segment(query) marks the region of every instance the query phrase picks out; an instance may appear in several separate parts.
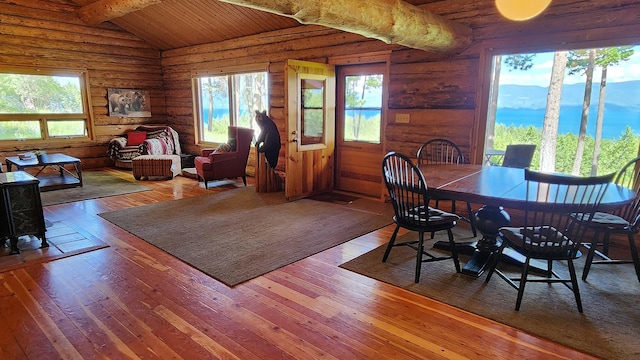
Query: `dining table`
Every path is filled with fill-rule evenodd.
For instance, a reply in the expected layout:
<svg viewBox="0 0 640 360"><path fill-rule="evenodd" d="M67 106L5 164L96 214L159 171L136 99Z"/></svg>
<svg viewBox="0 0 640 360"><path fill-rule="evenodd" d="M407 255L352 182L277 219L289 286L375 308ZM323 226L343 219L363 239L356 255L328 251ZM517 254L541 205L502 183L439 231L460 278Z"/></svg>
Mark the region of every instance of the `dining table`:
<svg viewBox="0 0 640 360"><path fill-rule="evenodd" d="M482 205L474 214L475 225L482 235L480 240L469 242L460 242L455 246L459 253L467 254L471 256L469 260L462 269L462 273L478 277L484 272L491 258L497 251L501 244L498 236L500 228L511 224L511 217L507 210L524 210L527 205L527 195L532 199L536 198L536 184L530 184L529 196L527 193L527 182L524 176L524 169L494 166L467 164L431 164L419 166L427 184L429 194L435 198L461 201ZM597 209L599 211L607 211L615 209L632 201L637 195L631 190L611 182L607 188ZM510 248L504 255L511 258L515 262L521 262L525 257ZM443 241L435 243L434 248L449 249L449 243Z"/></svg>

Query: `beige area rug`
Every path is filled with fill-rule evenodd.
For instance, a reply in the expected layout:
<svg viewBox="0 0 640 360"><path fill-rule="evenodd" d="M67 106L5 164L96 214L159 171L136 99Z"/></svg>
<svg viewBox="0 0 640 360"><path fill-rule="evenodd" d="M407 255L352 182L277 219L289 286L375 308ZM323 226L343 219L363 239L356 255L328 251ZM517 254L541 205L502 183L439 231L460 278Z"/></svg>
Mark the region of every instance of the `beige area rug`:
<svg viewBox="0 0 640 360"><path fill-rule="evenodd" d="M485 285L486 274L476 278L456 272L452 261L446 261L423 264L420 283L414 284L415 252L407 247L397 247L393 249L386 263L381 262L386 244L341 265L341 267L454 306L530 333L606 359L640 359L640 343L637 338L640 331L640 286L632 265L593 265L587 282L579 280L584 313L579 314L572 292L561 284L528 283L526 287L520 311L514 311L518 292L495 274ZM469 236L458 225L456 237L459 241ZM584 256L575 263L579 278L582 273ZM554 269L560 273L567 274L565 265L555 262ZM401 239L418 238L416 233L407 233ZM501 268L509 270L520 270L503 264ZM436 241L445 239L436 235ZM467 255L460 260L469 260Z"/></svg>
<svg viewBox="0 0 640 360"><path fill-rule="evenodd" d="M287 203L282 193L256 193L254 187L245 187L214 194L158 203L100 214L100 216L226 284L232 286L279 268L387 225L392 221L392 205L365 199L360 199L344 205L305 199Z"/></svg>
<svg viewBox="0 0 640 360"><path fill-rule="evenodd" d="M81 254L92 251L108 247L108 245L80 229L76 229L62 221L52 223L47 221L47 231L45 233L49 247L41 248L41 240L33 236L23 236L18 239L18 248L22 251L18 254L10 255L10 248L8 239L0 249L0 273L9 271L33 265Z"/></svg>
<svg viewBox="0 0 640 360"><path fill-rule="evenodd" d="M135 182L126 180L109 174L103 171L89 170L83 172L83 187L77 187L73 188L41 192L42 205L46 206L85 200L119 195L150 190L152 189Z"/></svg>

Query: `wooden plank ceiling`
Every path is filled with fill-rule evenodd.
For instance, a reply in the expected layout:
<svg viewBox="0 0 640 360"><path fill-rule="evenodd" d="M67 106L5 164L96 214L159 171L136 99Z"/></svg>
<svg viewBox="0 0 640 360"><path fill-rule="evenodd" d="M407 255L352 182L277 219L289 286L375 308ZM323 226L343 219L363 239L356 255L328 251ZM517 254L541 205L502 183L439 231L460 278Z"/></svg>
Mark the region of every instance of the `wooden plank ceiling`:
<svg viewBox="0 0 640 360"><path fill-rule="evenodd" d="M153 46L161 50L166 50L201 44L218 42L230 39L299 26L299 22L294 19L244 7L229 4L213 0L163 0L163 1L113 19L109 21L146 41ZM96 0L72 0L79 5L85 5L96 2Z"/></svg>
<svg viewBox="0 0 640 360"><path fill-rule="evenodd" d="M301 26L300 22L290 14L277 10L268 12L249 7L231 4L234 0L176 0L71 0L80 7L77 15L87 24L96 25L103 21L109 21L146 41L153 46L161 50L166 50L201 44L217 42L272 31ZM428 41L420 40L420 36L413 36L425 46L437 43L444 33L451 33L453 40L451 44L440 44L441 50L461 49L471 41L471 29L464 24L459 24L428 12L424 11L423 19L419 20L416 26L425 28L425 37L432 36ZM394 35L393 39L386 39L389 34L388 29L380 27L377 38L376 29L365 29L367 33L352 31L373 38L381 39L387 42L419 48L402 38L406 42L396 41L402 37ZM310 6L324 6L331 1L302 0L288 2L295 7L300 7L300 2L309 1ZM405 0L405 7L421 10L413 6L435 2L431 0ZM352 21L347 18L343 27L330 24L327 26L344 30ZM382 6L394 3L384 0L374 0ZM383 23L372 18L371 24ZM356 6L361 0L352 0ZM286 17L273 12L283 13ZM244 0L244 4L253 2ZM284 2L279 0L274 3Z"/></svg>

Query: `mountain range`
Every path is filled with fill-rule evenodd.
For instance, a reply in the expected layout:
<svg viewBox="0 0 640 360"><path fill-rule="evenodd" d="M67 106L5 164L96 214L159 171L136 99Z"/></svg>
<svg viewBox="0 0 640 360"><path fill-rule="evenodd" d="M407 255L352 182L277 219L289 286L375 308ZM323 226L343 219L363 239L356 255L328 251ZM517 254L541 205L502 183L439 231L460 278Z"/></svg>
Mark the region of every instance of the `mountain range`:
<svg viewBox="0 0 640 360"><path fill-rule="evenodd" d="M518 109L518 108L541 109L546 107L548 87L520 85L500 85L498 107ZM629 108L640 109L640 80L623 82L607 83L605 100L605 104ZM561 106L582 106L584 95L584 84L571 84L563 86L561 101ZM591 96L591 106L596 106L598 102L600 85L599 81L594 81Z"/></svg>

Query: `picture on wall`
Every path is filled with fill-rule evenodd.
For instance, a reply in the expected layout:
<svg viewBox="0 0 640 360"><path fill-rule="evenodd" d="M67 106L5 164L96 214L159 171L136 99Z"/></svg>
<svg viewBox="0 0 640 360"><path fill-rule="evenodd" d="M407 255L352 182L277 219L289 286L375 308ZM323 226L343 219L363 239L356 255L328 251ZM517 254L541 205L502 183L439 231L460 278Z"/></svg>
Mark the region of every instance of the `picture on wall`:
<svg viewBox="0 0 640 360"><path fill-rule="evenodd" d="M109 116L118 117L151 117L149 95L147 90L107 88L108 106L109 110L108 112Z"/></svg>

